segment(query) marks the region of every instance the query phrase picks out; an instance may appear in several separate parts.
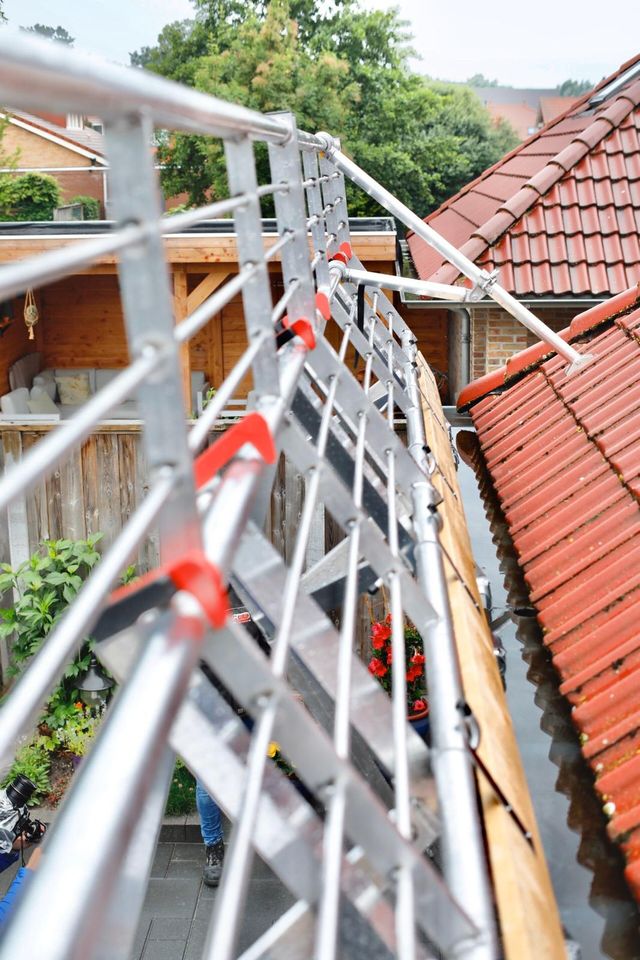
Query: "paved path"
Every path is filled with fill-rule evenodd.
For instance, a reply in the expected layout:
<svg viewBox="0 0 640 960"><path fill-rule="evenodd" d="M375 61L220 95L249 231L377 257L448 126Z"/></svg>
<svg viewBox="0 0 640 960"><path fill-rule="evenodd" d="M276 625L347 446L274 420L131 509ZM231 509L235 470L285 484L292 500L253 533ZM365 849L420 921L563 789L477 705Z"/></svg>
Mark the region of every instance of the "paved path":
<svg viewBox="0 0 640 960"><path fill-rule="evenodd" d="M147 894L131 960L200 960L217 890L203 886L201 879L205 848L201 843L159 842ZM272 924L293 903L293 899L267 866L255 857L239 947L239 953L248 946Z"/></svg>

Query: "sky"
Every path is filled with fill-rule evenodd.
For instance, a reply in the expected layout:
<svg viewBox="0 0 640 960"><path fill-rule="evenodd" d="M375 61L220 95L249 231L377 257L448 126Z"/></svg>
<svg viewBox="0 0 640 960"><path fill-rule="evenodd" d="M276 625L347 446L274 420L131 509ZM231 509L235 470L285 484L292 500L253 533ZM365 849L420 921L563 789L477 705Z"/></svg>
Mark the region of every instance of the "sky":
<svg viewBox="0 0 640 960"><path fill-rule="evenodd" d="M386 9L397 5L415 37L414 46L421 58L413 63L414 68L436 78L461 81L478 72L514 87L554 87L568 77L598 81L640 50L640 0L522 0L494 0L483 5L475 0L375 0L362 0L364 6ZM12 27L40 22L55 26L60 24L76 37L76 47L121 63L129 63L128 52L153 44L161 28L170 21L189 17L194 10L189 0L55 0L4 0L4 9Z"/></svg>

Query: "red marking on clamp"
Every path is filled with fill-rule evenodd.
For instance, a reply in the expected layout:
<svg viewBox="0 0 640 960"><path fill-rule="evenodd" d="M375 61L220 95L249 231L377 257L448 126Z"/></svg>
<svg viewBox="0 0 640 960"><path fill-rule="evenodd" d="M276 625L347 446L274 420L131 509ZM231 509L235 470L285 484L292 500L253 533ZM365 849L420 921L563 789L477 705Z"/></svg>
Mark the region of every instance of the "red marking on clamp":
<svg viewBox="0 0 640 960"><path fill-rule="evenodd" d="M301 317L293 321L285 314L282 319L282 324L285 329L292 330L303 342L309 351L315 349L316 343L315 334L311 322L305 318Z"/></svg>
<svg viewBox="0 0 640 960"><path fill-rule="evenodd" d="M345 241L339 246L339 251L345 255L348 261L352 259L353 255L353 251L351 246L349 242Z"/></svg>
<svg viewBox="0 0 640 960"><path fill-rule="evenodd" d="M202 551L193 551L186 554L169 570L169 574L177 589L186 591L193 595L200 604L213 627L220 628L225 624L229 610L229 602L226 590L220 573L217 567L209 562Z"/></svg>
<svg viewBox="0 0 640 960"><path fill-rule="evenodd" d="M348 264L348 259L345 253L340 250L330 257L330 261L338 261L346 265Z"/></svg>
<svg viewBox="0 0 640 960"><path fill-rule="evenodd" d="M322 291L316 293L315 301L317 309L325 321L329 320L331 316L330 304L328 295Z"/></svg>
<svg viewBox="0 0 640 960"><path fill-rule="evenodd" d="M155 569L138 578L132 583L112 591L105 615L113 617L113 609L119 605L130 610L131 622L150 606L161 605L168 602L173 590L184 590L190 593L198 600L211 624L218 628L225 624L229 608L229 603L222 577L217 567L208 561L202 550L193 550L186 553L175 562ZM137 596L141 605L145 603L144 591L147 591L146 607L135 608Z"/></svg>
<svg viewBox="0 0 640 960"><path fill-rule="evenodd" d="M195 487L199 489L206 483L225 465L229 462L245 443L250 443L266 463L273 463L277 455L275 445L267 422L259 412L252 412L228 430L212 445L203 452L194 462Z"/></svg>

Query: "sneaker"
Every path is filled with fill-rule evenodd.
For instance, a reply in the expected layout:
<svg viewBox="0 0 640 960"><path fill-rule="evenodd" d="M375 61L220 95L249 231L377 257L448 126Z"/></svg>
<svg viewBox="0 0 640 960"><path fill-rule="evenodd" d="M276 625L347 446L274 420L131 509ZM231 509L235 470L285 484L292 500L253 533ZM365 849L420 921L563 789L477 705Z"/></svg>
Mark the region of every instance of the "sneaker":
<svg viewBox="0 0 640 960"><path fill-rule="evenodd" d="M221 876L224 858L224 840L219 840L216 844L205 846L206 856L205 864L203 870L203 881L205 885L212 887L218 886Z"/></svg>

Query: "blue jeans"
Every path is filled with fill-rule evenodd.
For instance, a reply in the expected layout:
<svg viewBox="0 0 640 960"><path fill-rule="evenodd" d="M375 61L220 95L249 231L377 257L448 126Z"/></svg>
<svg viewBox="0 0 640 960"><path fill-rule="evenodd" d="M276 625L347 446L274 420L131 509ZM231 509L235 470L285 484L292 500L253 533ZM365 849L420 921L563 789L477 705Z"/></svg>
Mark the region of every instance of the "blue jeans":
<svg viewBox="0 0 640 960"><path fill-rule="evenodd" d="M202 784L196 779L196 803L200 819L202 839L207 847L215 844L221 840L223 836L220 809L214 800L206 791Z"/></svg>

